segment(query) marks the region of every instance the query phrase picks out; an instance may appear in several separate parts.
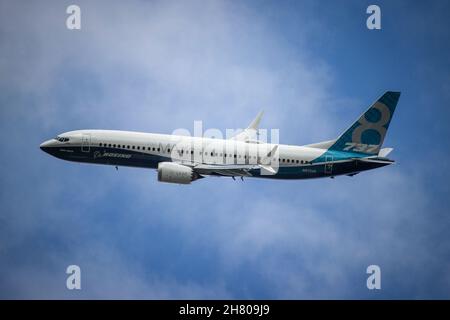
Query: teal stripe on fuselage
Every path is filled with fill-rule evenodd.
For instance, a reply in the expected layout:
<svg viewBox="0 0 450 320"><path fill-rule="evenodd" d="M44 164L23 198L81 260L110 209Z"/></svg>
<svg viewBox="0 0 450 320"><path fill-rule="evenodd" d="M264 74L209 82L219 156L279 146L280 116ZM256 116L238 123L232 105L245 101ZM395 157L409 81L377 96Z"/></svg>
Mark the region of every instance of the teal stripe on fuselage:
<svg viewBox="0 0 450 320"><path fill-rule="evenodd" d="M334 161L348 160L349 159L362 158L367 157L367 155L359 153L331 150L327 150L320 156L312 161L312 163L318 163Z"/></svg>

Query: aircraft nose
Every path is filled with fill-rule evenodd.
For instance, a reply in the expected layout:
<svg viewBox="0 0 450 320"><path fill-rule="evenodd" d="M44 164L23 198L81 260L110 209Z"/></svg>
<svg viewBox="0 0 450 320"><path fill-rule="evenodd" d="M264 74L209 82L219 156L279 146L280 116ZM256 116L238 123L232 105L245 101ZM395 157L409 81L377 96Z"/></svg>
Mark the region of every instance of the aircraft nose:
<svg viewBox="0 0 450 320"><path fill-rule="evenodd" d="M41 144L40 145L40 149L48 153L50 149L51 148L53 143L52 140L48 140L46 141Z"/></svg>

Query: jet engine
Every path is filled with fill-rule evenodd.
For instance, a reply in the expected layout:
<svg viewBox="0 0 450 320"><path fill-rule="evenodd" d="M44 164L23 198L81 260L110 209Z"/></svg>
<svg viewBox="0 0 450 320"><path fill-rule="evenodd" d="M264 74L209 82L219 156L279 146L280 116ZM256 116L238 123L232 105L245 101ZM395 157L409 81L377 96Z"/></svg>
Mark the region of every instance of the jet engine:
<svg viewBox="0 0 450 320"><path fill-rule="evenodd" d="M189 184L193 181L203 177L198 174L199 173L194 172L192 168L187 166L171 162L160 162L158 165L158 181L162 182L182 184Z"/></svg>

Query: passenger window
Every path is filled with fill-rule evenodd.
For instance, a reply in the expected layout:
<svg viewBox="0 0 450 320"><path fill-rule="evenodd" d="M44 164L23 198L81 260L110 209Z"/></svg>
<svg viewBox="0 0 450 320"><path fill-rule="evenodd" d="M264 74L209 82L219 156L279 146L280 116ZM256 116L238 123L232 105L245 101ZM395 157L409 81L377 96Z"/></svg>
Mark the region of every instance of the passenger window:
<svg viewBox="0 0 450 320"><path fill-rule="evenodd" d="M167 152L170 153L170 149L169 147Z"/></svg>
<svg viewBox="0 0 450 320"><path fill-rule="evenodd" d="M135 149L135 146L132 146L132 149Z"/></svg>
<svg viewBox="0 0 450 320"><path fill-rule="evenodd" d="M160 150L160 148L157 148L158 153Z"/></svg>

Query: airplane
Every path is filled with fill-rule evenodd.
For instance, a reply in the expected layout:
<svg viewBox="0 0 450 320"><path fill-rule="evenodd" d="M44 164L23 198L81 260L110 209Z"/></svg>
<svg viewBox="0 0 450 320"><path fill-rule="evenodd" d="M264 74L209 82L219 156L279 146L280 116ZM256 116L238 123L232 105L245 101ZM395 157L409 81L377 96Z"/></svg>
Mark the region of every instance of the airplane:
<svg viewBox="0 0 450 320"><path fill-rule="evenodd" d="M229 139L221 139L112 130L79 130L63 133L54 138L44 142L39 146L43 151L60 159L78 162L117 166L125 166L157 169L157 179L161 182L187 184L207 176L222 176L242 179L246 177L282 179L303 179L342 176L353 176L361 172L390 165L396 162L386 157L394 148L381 148L391 120L400 96L400 92L387 91L378 99L346 130L337 139L301 146L268 143L258 140L258 129L262 115L261 111L245 130Z"/></svg>

